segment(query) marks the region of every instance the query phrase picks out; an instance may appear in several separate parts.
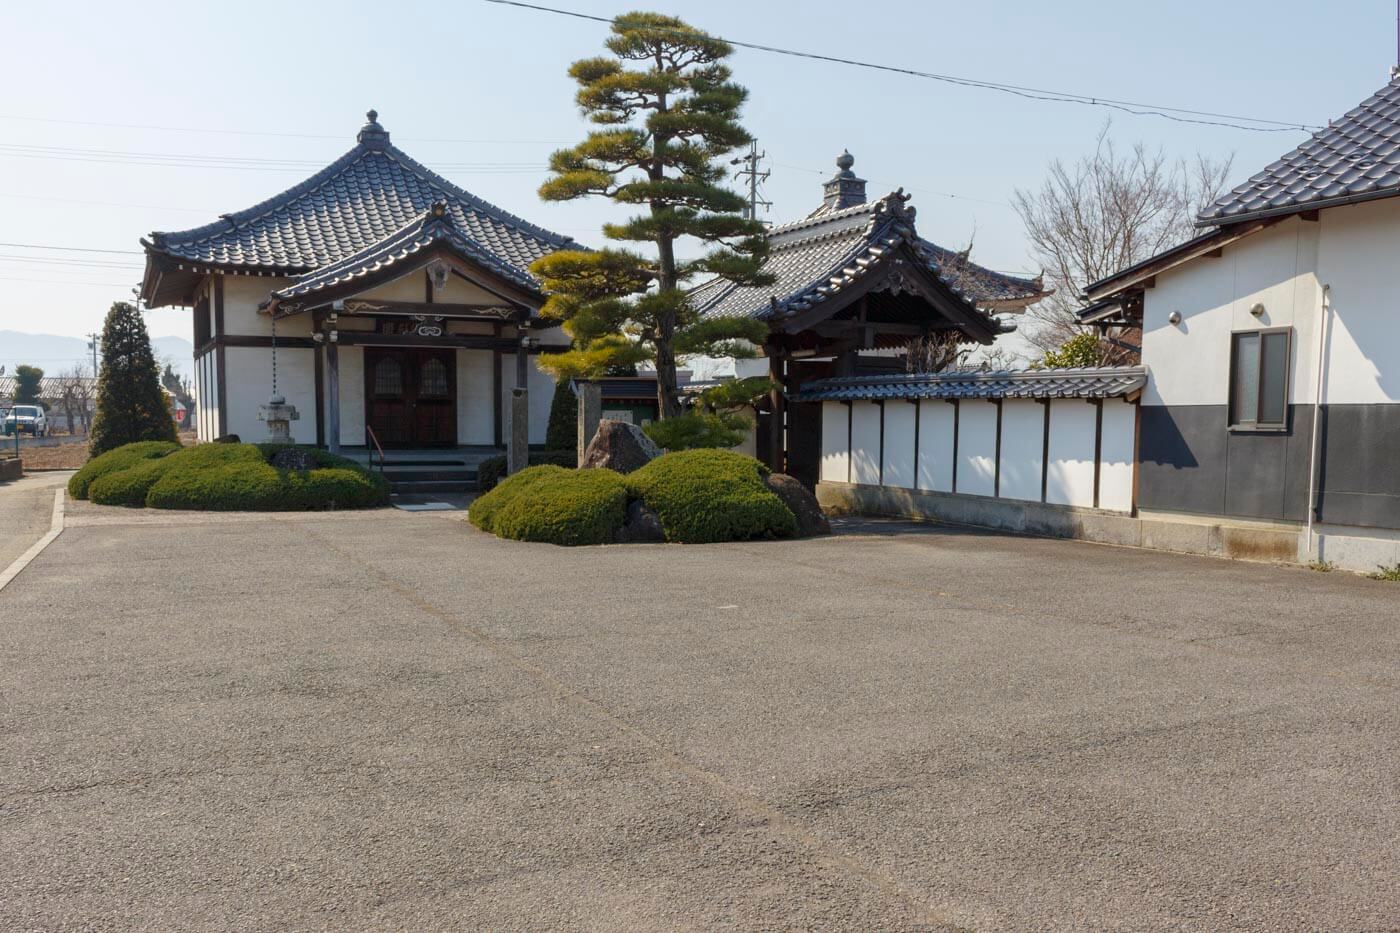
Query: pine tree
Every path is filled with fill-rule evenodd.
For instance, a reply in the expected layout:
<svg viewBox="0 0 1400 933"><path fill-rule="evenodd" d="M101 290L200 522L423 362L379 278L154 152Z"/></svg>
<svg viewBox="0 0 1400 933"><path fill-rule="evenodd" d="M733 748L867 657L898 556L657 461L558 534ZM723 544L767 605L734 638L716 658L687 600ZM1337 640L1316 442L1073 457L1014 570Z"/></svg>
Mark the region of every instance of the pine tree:
<svg viewBox="0 0 1400 933"><path fill-rule="evenodd" d="M41 383L44 376L44 370L38 367L27 365L18 365L15 370L16 387L14 402L18 404L40 404Z"/></svg>
<svg viewBox="0 0 1400 933"><path fill-rule="evenodd" d="M551 406L546 436L546 449L553 451L576 451L578 440L578 401L568 378L560 378L557 382Z"/></svg>
<svg viewBox="0 0 1400 933"><path fill-rule="evenodd" d="M733 47L669 16L639 11L618 17L605 44L612 55L576 61L568 71L579 86L576 102L597 128L575 147L554 152L549 163L553 176L539 189L542 199L559 202L597 195L645 210L623 223L603 226L607 239L653 246L651 257L628 248L556 252L531 266L551 294L541 314L562 323L575 342L572 351L540 358L558 377L601 375L610 368L652 360L658 375L658 406L662 419L681 414L676 372L678 358L690 355L752 357L766 335L766 325L749 319L700 319L689 306L684 288L697 274L716 275L744 284L765 284L772 279L759 271L768 246L760 223L741 216L746 200L721 185L727 174L720 157L751 140L737 119L748 92L733 81L725 61ZM690 261L677 258L677 242L685 238L698 239L707 251Z"/></svg>
<svg viewBox="0 0 1400 933"><path fill-rule="evenodd" d="M157 440L177 441L177 432L160 385L159 372L144 322L138 309L129 303L118 302L113 304L106 318L102 338L102 366L98 385L97 414L92 427L90 454L95 456L128 443Z"/></svg>

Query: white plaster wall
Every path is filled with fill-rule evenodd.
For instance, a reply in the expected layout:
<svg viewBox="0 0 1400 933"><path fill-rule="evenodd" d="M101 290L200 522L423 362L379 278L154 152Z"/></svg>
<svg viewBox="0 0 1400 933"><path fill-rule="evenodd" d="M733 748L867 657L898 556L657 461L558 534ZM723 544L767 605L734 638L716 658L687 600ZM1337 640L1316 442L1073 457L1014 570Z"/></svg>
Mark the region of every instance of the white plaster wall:
<svg viewBox="0 0 1400 933"><path fill-rule="evenodd" d="M458 443L466 445L491 445L495 444L493 415L494 381L492 377L493 353L488 350L459 350L457 354L458 422Z"/></svg>
<svg viewBox="0 0 1400 933"><path fill-rule="evenodd" d="M543 445L546 441L549 416L556 384L552 376L538 367L538 355L531 355L529 362L528 383L529 393L528 405L529 415L529 443Z"/></svg>
<svg viewBox="0 0 1400 933"><path fill-rule="evenodd" d="M1099 509L1131 513L1133 506L1133 488L1136 430L1136 410L1134 405L1118 400L1109 399L1104 402L1100 450Z"/></svg>
<svg viewBox="0 0 1400 933"><path fill-rule="evenodd" d="M1224 248L1220 258L1203 257L1157 276L1156 285L1144 292L1143 358L1151 373L1143 402L1152 405L1227 405L1232 332L1278 327L1294 328L1289 397L1293 403L1310 400L1315 354L1315 327L1320 314L1321 287L1316 270L1323 224L1293 218ZM1180 325L1169 324L1168 316L1176 310L1184 317ZM1257 318L1249 312L1255 304L1263 304L1265 312Z"/></svg>
<svg viewBox="0 0 1400 933"><path fill-rule="evenodd" d="M1040 501L1044 456L1044 407L1035 401L1023 399L1008 399L1003 404L1000 486L999 495L1003 498Z"/></svg>
<svg viewBox="0 0 1400 933"><path fill-rule="evenodd" d="M848 407L840 402L827 401L822 404L822 442L820 472L820 480L826 482L847 482L850 478L850 459L848 447Z"/></svg>
<svg viewBox="0 0 1400 933"><path fill-rule="evenodd" d="M958 459L956 482L958 493L994 496L996 489L996 433L997 411L994 402L969 400L959 402Z"/></svg>
<svg viewBox="0 0 1400 933"><path fill-rule="evenodd" d="M267 436L266 424L258 419L259 408L266 403L271 391L272 359L269 351L262 348L227 347L224 354L227 373L226 388L229 423L224 432L238 434L245 442L258 442ZM279 349L277 357L278 391L299 411L300 419L291 423L292 437L299 443L314 444L316 437L316 408L314 354L312 349Z"/></svg>
<svg viewBox="0 0 1400 933"><path fill-rule="evenodd" d="M258 305L269 298L272 291L284 286L289 280L284 278L251 276L226 275L222 277L224 296L224 330L226 334L244 336L269 336L272 332L271 317L257 312ZM278 336L309 337L312 332L310 313L304 313L278 319L276 327Z"/></svg>
<svg viewBox="0 0 1400 933"><path fill-rule="evenodd" d="M1331 286L1329 299L1332 312L1327 352L1326 402L1333 404L1370 404L1400 402L1400 202L1390 199L1324 211L1321 215L1321 239L1318 250L1318 281Z"/></svg>
<svg viewBox="0 0 1400 933"><path fill-rule="evenodd" d="M880 477L881 411L879 405L866 401L852 402L851 443L851 482L864 484L879 485Z"/></svg>
<svg viewBox="0 0 1400 933"><path fill-rule="evenodd" d="M1097 409L1093 403L1079 399L1052 400L1049 458L1047 478L1046 502L1073 506L1092 507L1094 503L1095 448Z"/></svg>
<svg viewBox="0 0 1400 933"><path fill-rule="evenodd" d="M902 400L887 402L884 407L884 456L883 485L912 489L915 485L915 452L914 448L916 415L915 405Z"/></svg>
<svg viewBox="0 0 1400 933"><path fill-rule="evenodd" d="M340 427L341 445L362 446L366 444L364 393L364 353L362 347L342 346L338 349Z"/></svg>
<svg viewBox="0 0 1400 933"><path fill-rule="evenodd" d="M917 485L919 489L951 493L953 484L954 414L953 406L941 400L923 400L918 403L919 429L919 441Z"/></svg>

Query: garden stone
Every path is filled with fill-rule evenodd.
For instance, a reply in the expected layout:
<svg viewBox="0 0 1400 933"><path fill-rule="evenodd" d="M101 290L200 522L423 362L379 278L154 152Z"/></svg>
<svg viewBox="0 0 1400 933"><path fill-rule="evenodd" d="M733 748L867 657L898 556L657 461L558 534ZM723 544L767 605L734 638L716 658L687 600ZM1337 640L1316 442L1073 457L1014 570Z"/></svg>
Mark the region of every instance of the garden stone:
<svg viewBox="0 0 1400 933"><path fill-rule="evenodd" d="M658 543L666 540L659 516L656 512L648 507L640 500L633 500L628 506L624 523L617 533L616 542L620 544L629 543Z"/></svg>
<svg viewBox="0 0 1400 933"><path fill-rule="evenodd" d="M293 446L282 449L273 454L270 460L270 464L279 470L304 472L314 469L316 465L316 461L310 452L303 448Z"/></svg>
<svg viewBox="0 0 1400 933"><path fill-rule="evenodd" d="M625 474L640 468L661 455L661 450L635 425L617 420L605 419L600 421L596 435L589 444L579 465L580 468L606 468Z"/></svg>
<svg viewBox="0 0 1400 933"><path fill-rule="evenodd" d="M831 529L828 520L822 511L814 494L792 476L784 474L772 474L765 478L766 485L788 508L796 517L799 536L806 537L831 534Z"/></svg>

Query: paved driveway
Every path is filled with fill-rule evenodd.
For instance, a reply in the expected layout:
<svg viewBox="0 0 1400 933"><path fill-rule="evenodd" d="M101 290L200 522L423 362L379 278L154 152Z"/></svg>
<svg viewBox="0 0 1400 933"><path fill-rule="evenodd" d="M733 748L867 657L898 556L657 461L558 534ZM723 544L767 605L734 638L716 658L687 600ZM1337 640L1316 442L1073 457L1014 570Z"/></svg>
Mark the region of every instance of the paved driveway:
<svg viewBox="0 0 1400 933"><path fill-rule="evenodd" d="M1400 587L1350 577L1067 543L870 524L826 540L725 546L562 549L497 541L441 513L209 519L78 507L66 532L0 595L0 927L7 929L676 929L817 927L859 929L1394 929L1400 922Z"/></svg>
<svg viewBox="0 0 1400 933"><path fill-rule="evenodd" d="M28 474L16 480L0 484L0 574L49 531L52 521L55 489L66 484L72 472L42 472Z"/></svg>

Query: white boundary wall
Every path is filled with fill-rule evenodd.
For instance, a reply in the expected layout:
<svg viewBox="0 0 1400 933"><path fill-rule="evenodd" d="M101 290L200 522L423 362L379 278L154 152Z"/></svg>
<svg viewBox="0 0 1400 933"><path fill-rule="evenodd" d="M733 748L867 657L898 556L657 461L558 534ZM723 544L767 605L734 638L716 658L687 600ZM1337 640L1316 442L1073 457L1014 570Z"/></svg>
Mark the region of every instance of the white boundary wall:
<svg viewBox="0 0 1400 933"><path fill-rule="evenodd" d="M1134 463L1136 454L1137 404L1118 399L925 400L823 402L821 481L951 493L1131 513L1134 508Z"/></svg>

